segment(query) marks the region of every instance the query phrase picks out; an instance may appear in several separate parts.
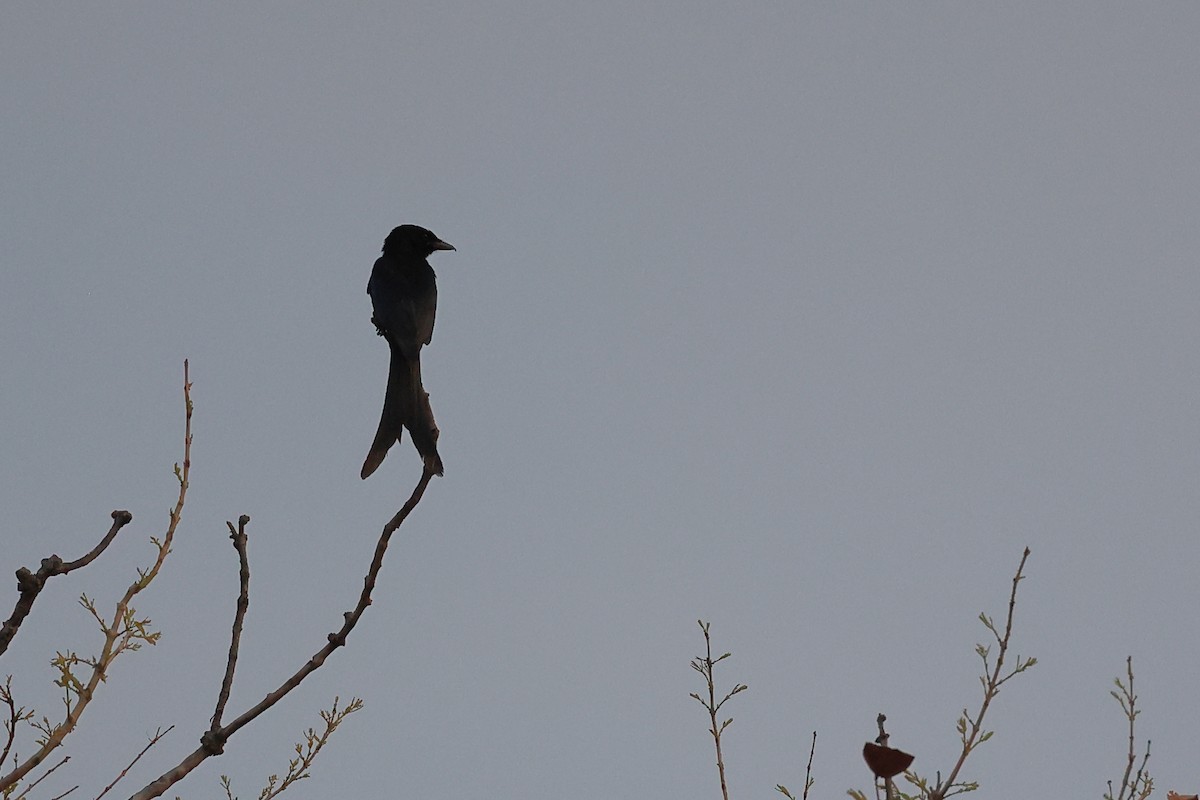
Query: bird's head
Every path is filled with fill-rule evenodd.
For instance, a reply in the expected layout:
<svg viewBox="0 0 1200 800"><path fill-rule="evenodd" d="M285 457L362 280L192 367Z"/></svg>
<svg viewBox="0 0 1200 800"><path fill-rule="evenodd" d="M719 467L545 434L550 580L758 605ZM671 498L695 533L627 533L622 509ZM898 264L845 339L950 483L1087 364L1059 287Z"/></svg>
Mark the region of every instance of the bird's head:
<svg viewBox="0 0 1200 800"><path fill-rule="evenodd" d="M395 255L412 255L423 258L438 250L455 250L454 246L440 239L433 233L427 229L416 225L407 224L394 228L384 242L383 249L384 253Z"/></svg>

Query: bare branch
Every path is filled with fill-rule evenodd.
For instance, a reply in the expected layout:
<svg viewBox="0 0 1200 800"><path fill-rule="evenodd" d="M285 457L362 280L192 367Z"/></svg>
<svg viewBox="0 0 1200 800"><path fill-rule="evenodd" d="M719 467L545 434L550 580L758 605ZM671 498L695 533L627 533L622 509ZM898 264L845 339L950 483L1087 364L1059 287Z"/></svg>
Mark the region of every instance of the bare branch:
<svg viewBox="0 0 1200 800"><path fill-rule="evenodd" d="M84 556L71 562L64 562L56 554L43 559L36 573L24 567L17 570L16 574L19 592L19 596L12 615L0 627L0 654L4 653L32 608L34 603L48 579L57 575L62 575L86 566L96 559L110 545L121 528L133 520L130 512L123 510L116 510L111 513L113 523L109 530L96 546Z"/></svg>
<svg viewBox="0 0 1200 800"><path fill-rule="evenodd" d="M51 799L52 800L60 800L73 792L80 787L76 785Z"/></svg>
<svg viewBox="0 0 1200 800"><path fill-rule="evenodd" d="M807 800L810 790L815 782L812 776L812 764L815 752L817 733L815 730L812 735L811 746L805 773L804 788L802 794L801 800ZM779 784L776 787L776 791L781 794L789 800L797 800L785 785ZM850 792L851 796L855 796L854 792Z"/></svg>
<svg viewBox="0 0 1200 800"><path fill-rule="evenodd" d="M810 754L806 765L805 784L802 796L802 800L807 800L809 793L814 781L812 777L812 764L815 752L815 748L817 737L817 731L813 730L812 741L810 749Z"/></svg>
<svg viewBox="0 0 1200 800"><path fill-rule="evenodd" d="M221 753L228 738L268 709L299 685L305 678L324 664L326 660L337 648L345 645L347 638L371 602L371 595L378 577L390 538L420 501L433 474L429 469L425 469L409 499L385 526L381 534L356 607L351 611L344 614L345 622L339 630L328 635L328 643L318 651L293 675L254 706L225 726L207 731L201 738L202 745L157 779L132 796L130 800L147 800L157 797L188 774L208 757Z"/></svg>
<svg viewBox="0 0 1200 800"><path fill-rule="evenodd" d="M222 682L214 715L211 720L210 731L214 732L220 729L222 717L230 694L235 671L244 619L248 609L250 575L247 549L248 539L245 529L250 520L249 515L241 515L239 519L238 529L234 529L232 523L227 522L230 532L230 537L239 558L239 568L240 590L232 630L231 641L225 675Z"/></svg>

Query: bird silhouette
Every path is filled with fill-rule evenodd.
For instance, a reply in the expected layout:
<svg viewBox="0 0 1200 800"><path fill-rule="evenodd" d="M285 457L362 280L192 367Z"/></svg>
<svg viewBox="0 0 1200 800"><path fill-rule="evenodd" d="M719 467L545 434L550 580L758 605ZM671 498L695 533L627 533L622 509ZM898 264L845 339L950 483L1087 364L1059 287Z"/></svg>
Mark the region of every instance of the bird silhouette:
<svg viewBox="0 0 1200 800"><path fill-rule="evenodd" d="M444 469L437 447L438 432L421 376L420 353L422 346L430 343L435 320L437 299L436 277L426 258L435 251L456 249L426 229L415 225L401 225L391 231L384 243L381 256L375 262L367 288L373 307L373 322L390 347L390 364L384 403L377 431L361 470L361 478L365 479L379 467L391 446L401 438L406 427L427 471L442 476Z"/></svg>

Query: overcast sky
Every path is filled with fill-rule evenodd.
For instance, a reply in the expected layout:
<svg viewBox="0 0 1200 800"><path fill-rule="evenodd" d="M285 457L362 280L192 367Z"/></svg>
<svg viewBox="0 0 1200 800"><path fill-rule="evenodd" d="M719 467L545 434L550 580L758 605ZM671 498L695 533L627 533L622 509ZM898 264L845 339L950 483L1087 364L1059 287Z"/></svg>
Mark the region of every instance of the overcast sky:
<svg viewBox="0 0 1200 800"><path fill-rule="evenodd" d="M109 608L163 532L182 449L182 359L191 359L195 407L192 490L172 557L137 607L165 631L161 645L120 660L42 797L81 783L94 796L161 725L178 725L123 784L126 796L193 749L213 710L237 591L236 562L223 522L251 515L252 598L229 717L257 701L315 653L355 601L379 531L419 478L420 462L406 439L369 481L357 477L382 405L388 350L372 329L365 283L386 233L402 221L427 226L459 249L432 257L441 284L437 330L422 359L447 469L394 540L372 605L344 651L171 794L218 798L220 773L251 799L334 695L363 697L295 797L430 798L695 798L720 796L691 660L703 648L696 619L712 621L723 686L750 685L731 702L725 754L734 798L770 798L777 783L801 786L811 731L818 730L814 799L871 783L858 753L884 711L896 744L930 777L954 763L957 713L978 703L979 611L1001 616L1023 547L1033 549L1018 601L1014 650L1041 663L1006 686L987 721L998 733L967 762L985 797L1099 797L1124 766L1127 728L1109 689L1131 654L1159 791L1195 792L1198 641L1200 234L1200 6L1190 3L438 3L20 4L0 11L0 494L3 570L89 550L121 507L135 519L98 563L50 585L2 664L20 703L58 714L48 661L56 649L92 653L100 639L74 601L84 591Z"/></svg>

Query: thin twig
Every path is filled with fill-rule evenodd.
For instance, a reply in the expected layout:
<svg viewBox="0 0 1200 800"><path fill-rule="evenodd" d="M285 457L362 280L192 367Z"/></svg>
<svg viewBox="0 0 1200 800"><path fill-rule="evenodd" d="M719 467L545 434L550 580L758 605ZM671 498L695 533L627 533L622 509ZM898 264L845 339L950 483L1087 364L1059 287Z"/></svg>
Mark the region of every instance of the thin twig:
<svg viewBox="0 0 1200 800"><path fill-rule="evenodd" d="M157 797L188 774L207 758L221 753L228 738L268 709L296 687L310 674L321 667L329 656L339 647L345 645L347 637L371 602L371 594L375 586L391 536L420 501L433 474L430 470L425 469L410 498L385 526L381 534L356 607L351 611L344 614L345 622L339 630L329 634L327 644L311 657L299 670L276 689L268 694L258 703L228 724L216 730L209 730L201 738L202 745L157 779L132 796L130 800L147 800Z"/></svg>
<svg viewBox="0 0 1200 800"><path fill-rule="evenodd" d="M33 789L51 775L55 771L62 766L70 761L70 756L64 756L61 760L52 766L40 777L25 787L15 800L23 800L29 793Z"/></svg>
<svg viewBox="0 0 1200 800"><path fill-rule="evenodd" d="M56 554L43 559L36 573L24 567L16 571L19 592L19 596L13 612L9 619L0 626L0 654L4 653L32 608L35 601L49 578L59 575L63 575L86 566L96 559L111 543L121 528L133 520L130 512L123 510L116 510L111 513L113 523L109 530L95 547L83 557L70 562L64 562Z"/></svg>
<svg viewBox="0 0 1200 800"><path fill-rule="evenodd" d="M812 733L812 742L806 768L804 789L802 796L802 800L807 800L811 786L813 785L812 772L812 765L817 737L817 730Z"/></svg>
<svg viewBox="0 0 1200 800"><path fill-rule="evenodd" d="M809 792L813 785L814 781L812 777L812 767L815 751L817 732L813 731L809 755L806 767L803 792L800 800L807 800ZM775 788L777 792L789 800L798 800L795 796L791 794L790 790L783 784L777 784Z"/></svg>
<svg viewBox="0 0 1200 800"><path fill-rule="evenodd" d="M1127 656L1127 665L1128 687L1125 693L1127 702L1126 710L1129 724L1127 762L1120 786L1121 786L1118 800L1122 800L1129 785L1129 780L1135 764L1137 756L1135 742L1135 722L1137 714L1136 705L1136 694L1134 694L1134 684L1131 663L1131 656Z"/></svg>
<svg viewBox="0 0 1200 800"><path fill-rule="evenodd" d="M12 676L8 675L4 686L0 691L0 699L9 709L9 719L5 721L6 741L0 756L0 768L7 761L10 750L15 738L15 732L18 724L21 720L24 707L19 711L16 706L12 696Z"/></svg>
<svg viewBox="0 0 1200 800"><path fill-rule="evenodd" d="M173 730L175 726L171 725L165 730L157 729L154 735L150 737L147 744L119 774L96 796L95 800L99 800L106 794L122 779L127 776L128 772L140 759L147 752L164 737Z"/></svg>
<svg viewBox="0 0 1200 800"><path fill-rule="evenodd" d="M247 549L248 537L244 529L250 520L249 515L241 515L236 531L231 523L227 522L232 542L239 558L239 574L240 590L235 613L225 675L222 682L214 714L211 720L210 731L216 731L220 728L225 707L229 698L234 677L245 616L248 610L250 573Z"/></svg>
<svg viewBox="0 0 1200 800"><path fill-rule="evenodd" d="M53 800L60 800L70 794L74 791L79 788L79 785L76 785L62 793L50 799Z"/></svg>

